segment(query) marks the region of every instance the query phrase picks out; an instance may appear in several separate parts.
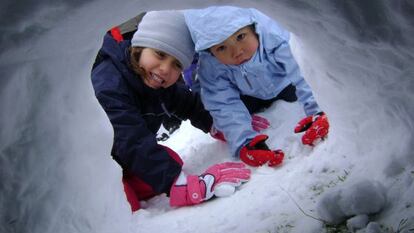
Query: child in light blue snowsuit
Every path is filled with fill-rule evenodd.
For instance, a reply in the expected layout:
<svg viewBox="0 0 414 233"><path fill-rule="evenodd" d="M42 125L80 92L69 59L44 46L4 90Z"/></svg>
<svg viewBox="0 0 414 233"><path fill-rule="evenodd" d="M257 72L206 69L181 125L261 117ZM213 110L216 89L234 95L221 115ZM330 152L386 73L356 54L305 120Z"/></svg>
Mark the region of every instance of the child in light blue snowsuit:
<svg viewBox="0 0 414 233"><path fill-rule="evenodd" d="M292 102L298 100L302 103L307 116L312 116L310 123L314 123L317 117L323 114L315 99L309 86L301 75L299 67L292 54L288 43L289 33L273 20L257 10L225 6L216 6L203 9L185 10L185 18L199 56L198 79L200 80L202 101L213 117L215 127L223 133L229 144L231 154L238 157L241 149L255 138L259 133L252 129L251 123L251 113L270 106L276 99L283 99ZM310 136L311 143L306 143L302 140L305 144L311 144L318 136L323 138L327 133L327 127L325 135L314 134ZM323 126L328 127L326 116L326 122Z"/></svg>

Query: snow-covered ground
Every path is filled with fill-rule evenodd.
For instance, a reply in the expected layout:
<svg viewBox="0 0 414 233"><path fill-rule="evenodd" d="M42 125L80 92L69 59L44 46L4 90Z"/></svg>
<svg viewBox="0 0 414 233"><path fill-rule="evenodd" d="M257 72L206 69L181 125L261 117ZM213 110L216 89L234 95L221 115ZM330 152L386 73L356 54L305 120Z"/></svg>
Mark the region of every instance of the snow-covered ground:
<svg viewBox="0 0 414 233"><path fill-rule="evenodd" d="M0 49L0 232L66 233L83 232L115 233L156 232L247 232L292 232L303 233L336 232L340 229L362 227L358 232L414 232L414 67L414 4L410 1L399 0L359 1L307 1L303 0L257 1L126 1L99 0L86 3L58 1L40 1L2 2ZM143 203L144 209L131 214L122 189L120 167L111 159L112 129L104 113L95 98L90 81L90 69L105 30L134 16L141 11L152 9L177 9L201 7L216 4L228 4L258 8L284 25L293 32L292 47L306 79L312 87L317 100L329 117L331 125L330 137L313 148L301 145L299 135L293 134L293 127L304 114L300 104L279 102L262 114L270 120L273 126L264 132L270 135L269 144L276 148L282 148L286 154L285 164L277 168L262 167L253 169L252 178L231 197L215 199L197 206L174 209L170 208L166 196L160 196ZM200 132L184 122L182 126L166 143L183 157L187 172L201 172L211 164L229 159L226 145ZM325 226L323 222L329 221L335 225Z"/></svg>

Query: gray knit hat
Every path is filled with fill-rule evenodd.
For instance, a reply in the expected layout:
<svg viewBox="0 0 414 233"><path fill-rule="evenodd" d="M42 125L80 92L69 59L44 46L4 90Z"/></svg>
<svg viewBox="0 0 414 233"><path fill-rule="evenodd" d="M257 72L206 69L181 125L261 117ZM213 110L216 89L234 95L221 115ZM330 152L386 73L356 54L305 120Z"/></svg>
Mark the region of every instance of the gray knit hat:
<svg viewBox="0 0 414 233"><path fill-rule="evenodd" d="M169 11L153 11L146 13L142 20L138 25L138 29L134 34L130 44L134 47L147 47L160 50L178 59L183 66L183 68L187 68L191 63L195 52L194 49L194 45L189 31L185 22L184 16L181 11L167 10Z"/></svg>

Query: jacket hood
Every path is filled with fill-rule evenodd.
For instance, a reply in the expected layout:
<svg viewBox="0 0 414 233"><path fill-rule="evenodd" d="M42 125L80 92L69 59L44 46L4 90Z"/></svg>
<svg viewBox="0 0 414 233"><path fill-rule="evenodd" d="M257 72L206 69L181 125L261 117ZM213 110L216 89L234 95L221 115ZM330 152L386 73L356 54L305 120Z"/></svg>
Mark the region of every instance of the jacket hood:
<svg viewBox="0 0 414 233"><path fill-rule="evenodd" d="M232 7L233 6L215 6L202 9L193 9L184 11L185 20L189 29L195 45L195 50L198 52L202 51L222 42L241 28L255 23L254 14L252 14L252 9Z"/></svg>

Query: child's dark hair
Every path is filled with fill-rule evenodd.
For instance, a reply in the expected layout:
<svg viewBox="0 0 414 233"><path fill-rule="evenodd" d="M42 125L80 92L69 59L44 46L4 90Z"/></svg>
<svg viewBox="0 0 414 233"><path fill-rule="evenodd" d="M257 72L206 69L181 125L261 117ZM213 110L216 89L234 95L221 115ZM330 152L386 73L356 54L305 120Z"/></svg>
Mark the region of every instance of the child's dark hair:
<svg viewBox="0 0 414 233"><path fill-rule="evenodd" d="M130 58L130 65L132 70L137 74L141 76L145 76L145 71L140 67L139 63L143 48L144 47L131 47L129 48Z"/></svg>

